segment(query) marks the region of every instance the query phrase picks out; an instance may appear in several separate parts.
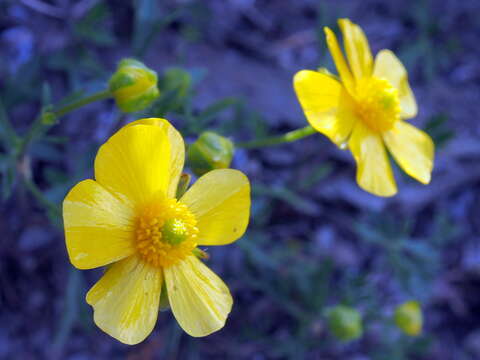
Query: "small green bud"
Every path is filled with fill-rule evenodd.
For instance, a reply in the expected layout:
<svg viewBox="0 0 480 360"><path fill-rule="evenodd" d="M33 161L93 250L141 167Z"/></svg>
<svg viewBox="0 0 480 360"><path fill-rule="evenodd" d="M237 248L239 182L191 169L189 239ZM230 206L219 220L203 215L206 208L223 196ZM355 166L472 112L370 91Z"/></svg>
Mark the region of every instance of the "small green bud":
<svg viewBox="0 0 480 360"><path fill-rule="evenodd" d="M150 69L140 62L133 59L123 59L119 64L117 70L110 79L109 84L109 89L115 99L118 106L123 112L133 112L142 110L148 107L159 95L159 91L157 85L157 76L156 72Z"/></svg>
<svg viewBox="0 0 480 360"><path fill-rule="evenodd" d="M362 336L363 330L361 314L356 310L347 306L342 305L338 305L328 310L327 315L329 328L332 333L339 339L343 341L350 341L358 338Z"/></svg>
<svg viewBox="0 0 480 360"><path fill-rule="evenodd" d="M229 139L212 132L203 132L200 136L189 148L188 152L188 156L192 170L196 175L200 176L214 169L223 169L229 167L233 157L234 151L234 145Z"/></svg>
<svg viewBox="0 0 480 360"><path fill-rule="evenodd" d="M57 118L56 114L52 111L49 110L47 111L42 112L41 117L42 123L45 125L52 125L56 123L57 119Z"/></svg>
<svg viewBox="0 0 480 360"><path fill-rule="evenodd" d="M410 336L416 336L420 334L422 330L423 322L423 317L420 304L416 301L407 301L401 305L396 308L394 316L394 320L396 325L406 334Z"/></svg>

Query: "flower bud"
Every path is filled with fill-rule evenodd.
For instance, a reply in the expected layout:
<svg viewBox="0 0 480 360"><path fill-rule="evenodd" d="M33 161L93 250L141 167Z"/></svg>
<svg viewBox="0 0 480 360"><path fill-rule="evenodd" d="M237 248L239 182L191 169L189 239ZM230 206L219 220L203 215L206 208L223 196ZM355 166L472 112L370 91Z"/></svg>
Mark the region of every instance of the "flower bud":
<svg viewBox="0 0 480 360"><path fill-rule="evenodd" d="M396 308L394 316L394 320L396 325L406 334L410 336L416 336L420 334L422 330L423 322L423 317L420 305L417 301L407 301L401 305Z"/></svg>
<svg viewBox="0 0 480 360"><path fill-rule="evenodd" d="M348 306L338 305L328 310L327 315L328 319L328 323L330 331L339 339L343 341L348 341L353 340L358 338L362 336L363 331L361 315L358 311Z"/></svg>
<svg viewBox="0 0 480 360"><path fill-rule="evenodd" d="M233 157L234 151L234 145L229 139L212 132L203 132L200 136L189 148L188 155L192 170L198 177L214 169L221 169L229 167Z"/></svg>
<svg viewBox="0 0 480 360"><path fill-rule="evenodd" d="M156 72L148 68L142 63L133 59L123 59L119 64L117 71L111 76L109 83L109 89L114 97L119 108L124 112L131 112L143 110L151 104L159 95L159 91L157 85L157 76Z"/></svg>
<svg viewBox="0 0 480 360"><path fill-rule="evenodd" d="M56 123L57 119L57 117L53 110L49 107L49 108L43 110L41 114L41 119L43 124L46 125L53 125Z"/></svg>

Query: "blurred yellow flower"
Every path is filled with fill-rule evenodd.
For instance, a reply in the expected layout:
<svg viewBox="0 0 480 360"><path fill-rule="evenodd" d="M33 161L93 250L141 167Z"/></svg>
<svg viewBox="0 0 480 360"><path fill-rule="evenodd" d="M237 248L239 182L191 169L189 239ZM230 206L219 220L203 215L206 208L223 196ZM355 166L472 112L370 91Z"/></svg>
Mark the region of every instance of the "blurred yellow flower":
<svg viewBox="0 0 480 360"><path fill-rule="evenodd" d="M239 171L231 169L214 170L204 175L179 199L175 198L178 182L184 165L185 149L182 137L170 123L163 119L142 119L129 124L116 133L100 148L95 161L95 180L84 180L73 187L64 200L63 213L67 249L72 264L79 269L89 269L109 265L104 275L88 292L86 300L94 309L94 321L105 332L126 344L135 344L144 340L153 329L157 319L161 293L166 291L173 314L182 328L189 334L196 337L205 336L222 328L232 307L232 298L226 284L197 258L198 245L225 245L233 242L243 235L248 224L250 207L250 186L247 177Z"/></svg>
<svg viewBox="0 0 480 360"><path fill-rule="evenodd" d="M403 170L412 177L425 184L430 182L434 153L434 144L427 134L404 121L417 115L417 104L408 82L407 72L398 58L389 50L380 50L374 61L367 40L361 28L347 19L339 19L339 25L343 35L348 64L339 46L336 36L329 28L325 28L327 44L339 74L339 79L323 68L318 71L302 70L294 76L294 87L307 119L311 126L328 137L341 148L349 147L357 164L357 182L364 190L380 196L393 196L397 190L390 163L387 154L386 147Z"/></svg>

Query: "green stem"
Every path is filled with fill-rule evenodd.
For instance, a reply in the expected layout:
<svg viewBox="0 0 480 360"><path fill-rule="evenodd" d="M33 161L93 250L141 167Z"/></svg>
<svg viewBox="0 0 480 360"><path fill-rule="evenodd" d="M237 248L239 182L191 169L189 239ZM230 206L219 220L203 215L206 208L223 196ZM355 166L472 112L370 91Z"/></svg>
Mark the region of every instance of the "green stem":
<svg viewBox="0 0 480 360"><path fill-rule="evenodd" d="M63 116L67 114L72 111L91 103L108 98L112 95L109 90L104 90L94 94L81 99L50 112L50 113L55 119ZM29 130L25 136L21 140L18 150L17 154L17 158L21 158L26 152L32 141L39 135L41 131L51 126L51 124L45 124L42 114L35 119Z"/></svg>
<svg viewBox="0 0 480 360"><path fill-rule="evenodd" d="M262 147L273 146L285 143L293 142L316 133L317 131L309 125L306 127L294 130L278 136L268 137L247 142L238 143L234 145L239 148L250 149L258 148Z"/></svg>
<svg viewBox="0 0 480 360"><path fill-rule="evenodd" d="M68 113L86 105L91 103L109 98L111 96L111 92L108 90L103 90L72 103L64 106L54 111L53 114L57 117L63 116Z"/></svg>
<svg viewBox="0 0 480 360"><path fill-rule="evenodd" d="M52 202L44 196L43 192L40 190L34 182L28 179L24 178L22 182L26 185L25 186L41 205L43 206L49 211L53 214L60 219L61 219L62 213L60 208L61 207L56 204Z"/></svg>

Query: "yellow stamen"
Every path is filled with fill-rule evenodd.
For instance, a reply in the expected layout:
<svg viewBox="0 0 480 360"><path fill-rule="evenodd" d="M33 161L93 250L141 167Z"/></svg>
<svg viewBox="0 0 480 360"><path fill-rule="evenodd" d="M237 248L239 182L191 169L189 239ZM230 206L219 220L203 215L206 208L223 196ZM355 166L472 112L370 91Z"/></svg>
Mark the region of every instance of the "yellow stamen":
<svg viewBox="0 0 480 360"><path fill-rule="evenodd" d="M391 129L396 121L400 120L400 103L397 89L392 86L387 80L373 77L360 79L356 84L354 98L356 112L360 119L372 130L376 132L382 132Z"/></svg>

